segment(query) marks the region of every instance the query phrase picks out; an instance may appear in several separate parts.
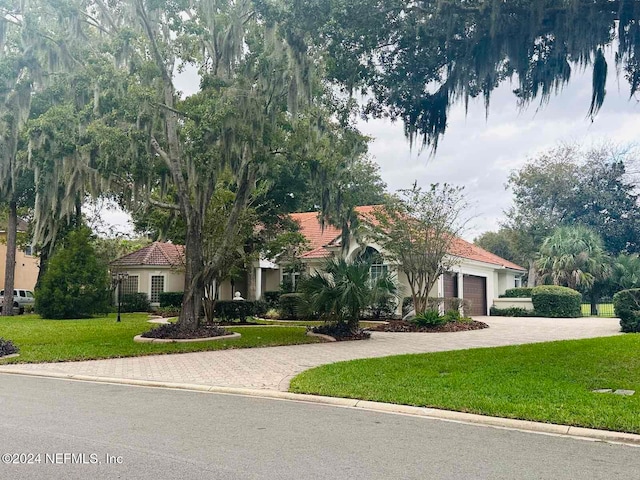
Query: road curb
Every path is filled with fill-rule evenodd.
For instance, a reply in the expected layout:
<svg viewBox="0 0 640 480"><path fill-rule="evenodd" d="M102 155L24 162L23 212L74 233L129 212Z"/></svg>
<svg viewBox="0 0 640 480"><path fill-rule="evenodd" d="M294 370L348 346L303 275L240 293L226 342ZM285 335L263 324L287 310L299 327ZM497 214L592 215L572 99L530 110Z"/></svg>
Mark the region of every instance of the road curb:
<svg viewBox="0 0 640 480"><path fill-rule="evenodd" d="M358 409L375 412L406 415L459 423L565 437L578 439L640 446L640 435L636 434L522 420L488 416L454 411L353 399L301 394L269 390L226 387L144 380L127 379L56 373L43 371L19 371L0 368L0 373L15 375L42 377L112 384L119 384L146 387L176 389L190 391L274 399Z"/></svg>

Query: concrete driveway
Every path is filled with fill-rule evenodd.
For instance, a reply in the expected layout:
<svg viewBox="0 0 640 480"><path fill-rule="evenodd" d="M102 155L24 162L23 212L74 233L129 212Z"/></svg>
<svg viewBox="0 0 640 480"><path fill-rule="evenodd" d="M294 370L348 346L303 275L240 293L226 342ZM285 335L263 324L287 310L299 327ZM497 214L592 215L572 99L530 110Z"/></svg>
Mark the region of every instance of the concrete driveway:
<svg viewBox="0 0 640 480"><path fill-rule="evenodd" d="M144 380L226 387L278 390L287 391L291 377L303 371L316 366L340 361L412 353L420 353L575 339L610 336L619 334L619 319L597 318L560 319L536 318L475 317L491 325L488 329L466 332L444 333L373 333L371 339L366 341L329 343L163 355L63 363L10 365L0 367L0 372L78 375L135 380Z"/></svg>

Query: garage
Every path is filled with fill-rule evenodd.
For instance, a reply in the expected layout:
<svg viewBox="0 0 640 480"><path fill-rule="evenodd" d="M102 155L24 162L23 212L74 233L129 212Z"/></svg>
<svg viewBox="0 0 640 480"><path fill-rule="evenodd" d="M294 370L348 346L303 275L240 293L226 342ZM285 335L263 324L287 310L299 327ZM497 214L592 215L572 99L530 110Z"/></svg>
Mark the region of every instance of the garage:
<svg viewBox="0 0 640 480"><path fill-rule="evenodd" d="M444 298L454 298L458 297L457 279L457 275L452 273L446 273L443 275L444 291Z"/></svg>
<svg viewBox="0 0 640 480"><path fill-rule="evenodd" d="M486 278L472 275L463 275L463 296L469 305L469 310L468 314L482 316L487 315L487 301Z"/></svg>

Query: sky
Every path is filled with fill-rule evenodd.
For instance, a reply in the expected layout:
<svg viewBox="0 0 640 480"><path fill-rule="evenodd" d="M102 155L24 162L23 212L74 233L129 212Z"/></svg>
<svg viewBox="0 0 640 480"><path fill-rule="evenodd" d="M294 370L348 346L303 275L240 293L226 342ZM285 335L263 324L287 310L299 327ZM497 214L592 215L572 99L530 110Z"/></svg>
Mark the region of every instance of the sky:
<svg viewBox="0 0 640 480"><path fill-rule="evenodd" d="M625 145L640 142L640 101L636 98L629 99L627 80L617 77L611 60L605 102L594 122L586 117L591 98L591 70L581 71L575 66L571 82L556 96L552 96L549 103L540 107L539 103L534 103L524 110L518 109L516 96L511 92L516 86L506 83L493 92L488 117L485 116L484 100L480 98L472 101L466 114L463 104L454 106L450 112L447 130L434 156L426 150L421 153L416 146L412 149L404 136L402 124L384 120L360 121L358 125L363 133L373 138L370 147L370 155L380 167L381 176L391 192L408 187L415 181L424 187L437 182L464 186L471 220L463 236L468 240L472 240L483 232L497 229L512 201L512 194L505 187L510 172L518 169L531 157L560 143L577 143L587 146L607 141ZM102 212L103 221L117 231L130 234L132 228L125 213L116 209ZM178 88L188 94L197 88L197 79L187 71L177 79Z"/></svg>

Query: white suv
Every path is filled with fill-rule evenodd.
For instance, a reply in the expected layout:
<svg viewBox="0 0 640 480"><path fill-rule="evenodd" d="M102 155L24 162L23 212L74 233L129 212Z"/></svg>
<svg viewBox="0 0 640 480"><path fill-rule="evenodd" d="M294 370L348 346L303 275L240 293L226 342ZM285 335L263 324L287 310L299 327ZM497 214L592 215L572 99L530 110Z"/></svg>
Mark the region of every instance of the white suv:
<svg viewBox="0 0 640 480"><path fill-rule="evenodd" d="M15 289L14 292L14 302L13 306L14 310L17 309L20 314L24 313L25 307L27 305L34 305L35 299L32 291L23 289ZM0 292L0 312L4 301L4 288Z"/></svg>

